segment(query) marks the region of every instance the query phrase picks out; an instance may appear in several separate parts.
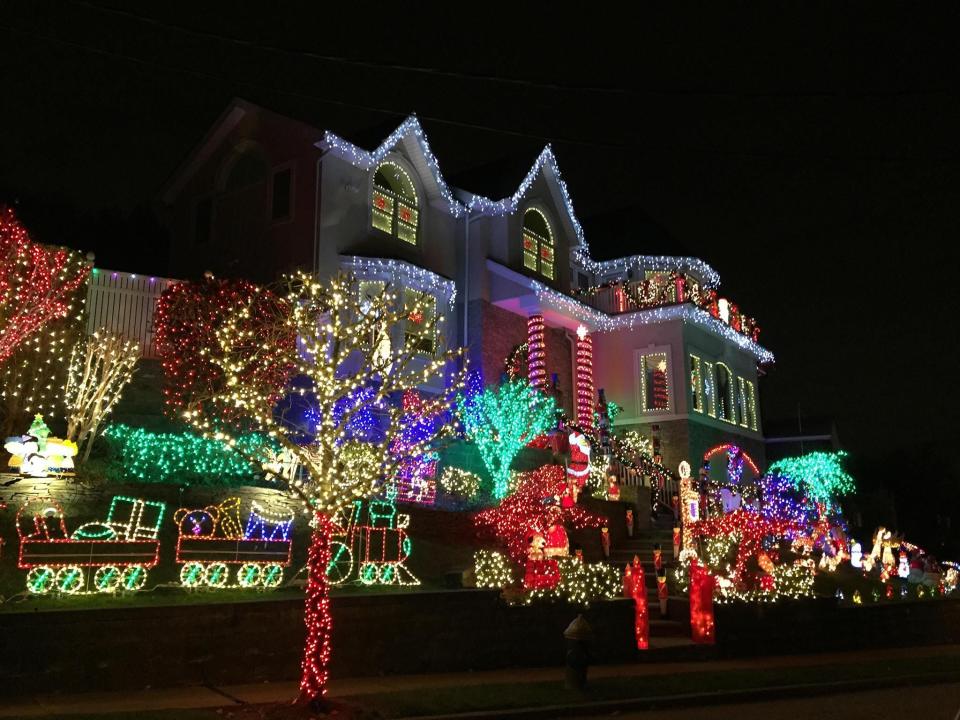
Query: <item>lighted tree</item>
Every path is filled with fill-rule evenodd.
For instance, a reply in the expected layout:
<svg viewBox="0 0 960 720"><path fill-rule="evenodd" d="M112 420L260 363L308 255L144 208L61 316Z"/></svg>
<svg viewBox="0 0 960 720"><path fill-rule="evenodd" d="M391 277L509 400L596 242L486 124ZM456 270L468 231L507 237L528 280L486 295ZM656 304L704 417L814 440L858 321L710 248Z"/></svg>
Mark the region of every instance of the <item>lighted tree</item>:
<svg viewBox="0 0 960 720"><path fill-rule="evenodd" d="M434 432L410 441L404 453L396 453L391 441L401 430L406 414L401 398L404 392L449 371L444 392L419 404L417 417L443 413L463 386L462 373L452 369L462 352L458 349L427 356L416 348L425 333L437 333L438 313L426 312L433 300L426 292L413 302L402 302L388 286L360 298L359 283L347 275L321 282L303 272L288 278L276 315L259 318L256 333L248 328L258 307L257 293L225 318L216 333L217 347L205 354L220 375L206 394L194 393L183 416L204 435L224 440L242 454L235 437L219 423L225 409L244 419L248 428L267 434L294 460L301 471L284 473L290 492L300 499L312 517L313 535L309 551L305 614L307 632L300 688L300 701L318 704L325 693L331 652L328 569L333 514L352 501L376 495L392 482L410 455L425 453L440 435L450 431L450 423L436 424ZM312 419L307 423L287 411L277 412L277 397L285 392L307 399ZM372 408L379 433L359 437L354 419ZM396 329L412 317L420 318L417 336L393 343L390 338L405 335ZM286 382L277 384L273 367L290 368Z"/></svg>
<svg viewBox="0 0 960 720"><path fill-rule="evenodd" d="M131 379L135 365L139 358L139 345L105 329L101 329L74 348L67 376L64 397L67 413L67 440L87 443L82 458L83 462L88 459L94 438L101 423L119 400L124 389Z"/></svg>
<svg viewBox="0 0 960 720"><path fill-rule="evenodd" d="M785 476L790 479L798 490L819 506L828 510L835 504L838 497L853 492L855 488L855 481L843 468L843 459L847 454L843 451L835 452L815 452L796 457L785 458L775 462L768 469L769 474Z"/></svg>
<svg viewBox="0 0 960 720"><path fill-rule="evenodd" d="M67 317L71 313L74 296L89 278L90 266L77 252L61 248L47 247L33 242L25 228L17 219L12 209L3 206L0 210L0 365L9 360L19 346L53 320Z"/></svg>
<svg viewBox="0 0 960 720"><path fill-rule="evenodd" d="M464 428L467 438L477 445L482 460L493 481L493 493L496 498L502 498L507 494L510 482L510 469L513 461L525 445L552 427L555 421L555 405L552 398L536 390L523 379L505 381L496 387L487 387L481 391L457 397L457 414Z"/></svg>
<svg viewBox="0 0 960 720"><path fill-rule="evenodd" d="M201 281L176 283L165 289L158 301L155 313L155 345L164 369L165 379L164 395L167 412L171 417L179 417L192 399L209 396L223 381L224 372L217 364L210 362L208 355L219 351L217 332L227 318L247 304L251 304L249 315L243 322L245 329L256 333L261 319L274 318L283 313L282 301L271 292L241 279L219 279L208 273ZM282 386L289 369L279 362L265 363L257 369L266 385ZM220 420L228 420L234 414L225 408L225 416ZM284 341L292 346L293 340L290 335Z"/></svg>

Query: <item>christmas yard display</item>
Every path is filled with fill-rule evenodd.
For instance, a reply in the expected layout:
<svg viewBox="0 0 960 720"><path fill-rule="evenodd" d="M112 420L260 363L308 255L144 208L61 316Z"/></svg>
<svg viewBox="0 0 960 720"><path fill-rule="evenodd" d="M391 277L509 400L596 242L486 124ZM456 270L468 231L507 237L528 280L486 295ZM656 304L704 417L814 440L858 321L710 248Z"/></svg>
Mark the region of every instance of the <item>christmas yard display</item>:
<svg viewBox="0 0 960 720"><path fill-rule="evenodd" d="M3 448L12 455L8 461L8 466L11 470L28 477L44 478L53 475L57 476L72 475L74 468L73 458L78 453L77 443L50 436L50 431L44 421L42 416L38 414L25 434L6 438Z"/></svg>
<svg viewBox="0 0 960 720"><path fill-rule="evenodd" d="M464 428L467 439L476 444L486 468L493 481L492 495L498 499L505 497L509 489L510 467L514 459L523 447L553 426L555 422L555 409L553 399L539 391L523 380L508 380L495 387L491 387L458 396L456 407L457 416Z"/></svg>
<svg viewBox="0 0 960 720"><path fill-rule="evenodd" d="M332 648L328 569L331 563L331 540L344 530L334 520L343 509L384 492L397 479L406 462L429 451L437 438L452 431L451 423L442 423L399 453L390 440L400 433L405 415L401 394L448 373L441 395L425 399L419 415L440 416L463 387L462 374L450 371L461 354L460 350L424 354L420 340L424 334L435 338L442 315L433 312L433 298L426 292L407 303L387 285L360 293L360 283L345 274L323 282L304 272L288 277L278 300L271 299L263 309L265 292L258 289L225 308L214 329L204 324L196 341L189 339L189 323L173 324L184 345L203 347L192 361L200 363L201 386L174 367L171 373L183 381L176 389L177 402L185 402L184 419L205 437L225 442L242 454L249 452L237 445L238 428L267 434L293 461L296 471L273 476L301 501L314 529L308 555L305 621L307 632L300 688L301 701L320 704L326 690ZM423 318L415 338L406 332L404 342L389 341L396 328L404 328L411 315ZM196 309L188 299L182 314L188 318L192 310L209 319L206 302ZM353 420L366 415L374 420L360 429ZM250 462L263 462L263 456L251 456ZM197 298L192 290L184 298Z"/></svg>
<svg viewBox="0 0 960 720"><path fill-rule="evenodd" d="M142 590L146 582L147 571L158 563L160 550L158 533L165 511L165 503L122 496L114 496L105 521L87 523L68 533L63 511L54 500L36 501L22 505L15 520L20 541L18 568L28 570L26 582L28 592L41 595L53 592L71 595L81 593L107 593Z"/></svg>
<svg viewBox="0 0 960 720"><path fill-rule="evenodd" d="M405 563L411 552L411 541L406 530L409 524L409 515L397 512L396 506L392 499L385 500L355 501L348 507L339 509L332 521L330 549L330 559L326 573L329 583L339 585L352 581L365 585L418 585L419 581L407 567ZM366 523L360 522L366 504Z"/></svg>
<svg viewBox="0 0 960 720"><path fill-rule="evenodd" d="M120 398L124 388L131 380L134 367L141 355L138 342L126 340L120 335L101 329L75 347L70 362L64 394L67 411L67 440L87 444L82 459L87 461L98 428Z"/></svg>
<svg viewBox="0 0 960 720"><path fill-rule="evenodd" d="M478 586L509 588L524 602L545 599L584 603L594 600L618 596L622 585L618 571L605 563L588 563L576 557L571 557L567 528L584 529L605 527L607 519L590 512L573 502L563 503L564 498L570 498L570 479L561 465L545 465L537 470L521 474L517 488L497 506L478 513L474 521L482 536L492 537L502 544L506 552L479 551L475 557ZM505 586L504 581L519 582L519 587Z"/></svg>
<svg viewBox="0 0 960 720"><path fill-rule="evenodd" d="M293 514L278 516L268 513L256 501L252 502L246 523L241 525L239 512L241 503L238 497L230 497L214 506L197 509L181 508L174 513L173 520L179 530L174 562L182 566L179 575L181 583L185 588L193 589L201 587L216 589L228 587L271 589L280 585L283 578L283 569L290 564L292 548L291 531L294 518ZM236 565L235 581L231 582L229 570Z"/></svg>

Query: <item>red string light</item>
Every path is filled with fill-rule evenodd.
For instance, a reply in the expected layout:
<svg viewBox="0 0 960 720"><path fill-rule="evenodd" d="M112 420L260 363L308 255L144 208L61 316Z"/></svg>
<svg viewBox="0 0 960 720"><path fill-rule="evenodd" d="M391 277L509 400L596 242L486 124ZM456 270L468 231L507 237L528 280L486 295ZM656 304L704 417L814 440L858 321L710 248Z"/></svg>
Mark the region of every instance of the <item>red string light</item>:
<svg viewBox="0 0 960 720"><path fill-rule="evenodd" d="M531 385L539 390L546 390L547 384L545 337L545 327L543 315L533 315L528 318L527 328L528 340L528 378Z"/></svg>
<svg viewBox="0 0 960 720"><path fill-rule="evenodd" d="M713 605L713 597L715 578L693 558L691 562L690 571L691 575L690 590L690 611L692 639L695 643L706 644L715 644L715 623Z"/></svg>
<svg viewBox="0 0 960 720"><path fill-rule="evenodd" d="M636 557L634 563L626 567L624 578L625 588L628 596L633 598L635 606L635 637L638 649L645 650L649 648L649 613L647 599L647 591L644 570Z"/></svg>
<svg viewBox="0 0 960 720"><path fill-rule="evenodd" d="M577 330L576 358L577 392L577 423L591 435L594 431L594 384L592 339L585 327L581 326Z"/></svg>
<svg viewBox="0 0 960 720"><path fill-rule="evenodd" d="M300 686L300 701L307 703L320 701L326 695L331 651L332 619L330 611L329 585L326 572L330 559L330 543L331 523L326 515L317 512L316 521L308 554L308 578L306 592L304 620L307 632L302 665L302 674Z"/></svg>
<svg viewBox="0 0 960 720"><path fill-rule="evenodd" d="M9 358L23 341L37 332L50 321L65 317L69 314L71 296L87 281L90 271L90 264L79 262L77 253L60 248L49 248L33 243L26 230L17 219L12 209L4 207L0 209L0 303L5 321L0 330L0 362Z"/></svg>
<svg viewBox="0 0 960 720"><path fill-rule="evenodd" d="M207 276L200 282L179 282L166 289L158 300L155 316L156 335L155 342L167 380L163 391L168 414L177 418L192 397L207 394L223 380L223 372L204 356L218 350L217 331L224 319L243 304L251 304L250 320L246 322L258 343L257 322L282 315L282 301L272 293L244 280L223 280ZM284 388L289 374L289 368L268 364L257 371L269 387ZM291 336L280 341L292 344L296 340ZM231 414L230 408L222 408L228 419Z"/></svg>

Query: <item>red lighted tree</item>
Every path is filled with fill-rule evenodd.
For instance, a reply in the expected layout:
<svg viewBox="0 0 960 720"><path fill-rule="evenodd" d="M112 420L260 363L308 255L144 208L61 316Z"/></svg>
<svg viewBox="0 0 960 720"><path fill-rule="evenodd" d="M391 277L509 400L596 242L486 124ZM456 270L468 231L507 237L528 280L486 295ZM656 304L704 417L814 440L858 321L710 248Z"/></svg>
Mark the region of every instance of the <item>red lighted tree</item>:
<svg viewBox="0 0 960 720"><path fill-rule="evenodd" d="M219 345L217 334L227 319L244 307L249 309L248 316L235 321L240 323L239 329L252 332L255 339L261 325L266 326L286 312L283 303L274 293L241 279L217 279L208 274L201 281L176 283L165 290L159 299L155 313L155 345L164 369L165 379L164 393L167 415L180 419L187 405L195 398L213 397L224 381L225 374L222 368L210 360L211 354L217 352ZM279 361L274 363L267 362L257 366L255 380L269 387L283 388L291 367ZM285 337L277 336L272 340L285 343L284 351L290 350L295 344L294 336L289 334ZM221 421L230 422L235 414L230 407L219 408Z"/></svg>
<svg viewBox="0 0 960 720"><path fill-rule="evenodd" d="M536 470L523 474L516 490L495 507L478 513L475 519L476 526L481 532L490 534L505 544L509 556L515 561L523 565L527 556L528 540L532 533L544 534L555 519L562 525L578 529L605 526L607 518L576 505L562 509L555 500L562 487L566 485L566 473L564 467L557 465L546 465Z"/></svg>
<svg viewBox="0 0 960 720"><path fill-rule="evenodd" d="M313 535L309 551L305 611L306 635L299 700L319 706L326 691L331 650L331 621L327 572L334 515L355 500L375 496L395 480L409 458L427 451L440 434L451 432L452 423L438 423L420 436L412 432L402 454L390 443L411 419L399 396L451 369L461 350L425 355L420 349L424 332L436 337L436 320L423 321L414 337L400 331L411 314L430 318L429 307L435 300L426 293L407 307L389 287L360 298L359 283L347 275L322 282L303 272L289 278L282 300L283 312L253 332L247 329L259 301L256 294L223 318L213 349L203 355L214 365L218 381L207 395L196 393L187 403L185 417L198 431L234 444L234 435L222 428L218 409L231 408L252 429L272 436L299 471L285 474L289 491L302 502L312 518ZM293 367L294 381L285 386L286 392L301 396L310 408L310 421L295 422L277 409L276 395L285 388L269 380L275 377L267 370L274 365ZM447 392L421 402L417 412L428 418L446 410L463 385L461 371L447 377ZM370 413L381 432L372 437L358 431L357 417Z"/></svg>
<svg viewBox="0 0 960 720"><path fill-rule="evenodd" d="M70 313L73 296L87 282L91 265L80 258L78 253L62 248L52 248L34 243L10 207L0 207L0 365L9 359L20 345L53 320L64 318Z"/></svg>

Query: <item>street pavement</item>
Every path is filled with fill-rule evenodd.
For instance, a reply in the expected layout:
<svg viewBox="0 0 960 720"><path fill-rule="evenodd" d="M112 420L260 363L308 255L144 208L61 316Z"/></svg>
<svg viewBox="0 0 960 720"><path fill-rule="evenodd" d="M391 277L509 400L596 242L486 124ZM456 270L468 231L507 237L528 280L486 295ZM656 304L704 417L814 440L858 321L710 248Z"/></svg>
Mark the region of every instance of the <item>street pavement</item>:
<svg viewBox="0 0 960 720"><path fill-rule="evenodd" d="M960 684L906 687L827 695L809 698L791 699L679 709L675 708L660 711L630 712L593 716L592 720L610 720L613 716L618 720L852 720L881 720L903 718L931 720L960 720Z"/></svg>

